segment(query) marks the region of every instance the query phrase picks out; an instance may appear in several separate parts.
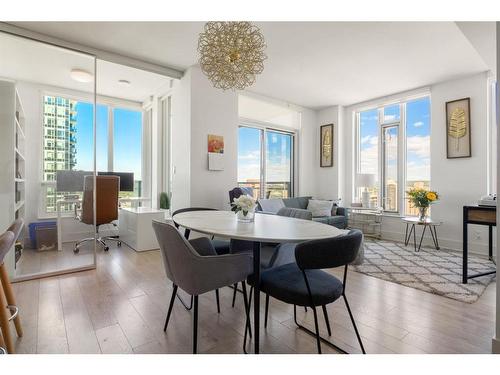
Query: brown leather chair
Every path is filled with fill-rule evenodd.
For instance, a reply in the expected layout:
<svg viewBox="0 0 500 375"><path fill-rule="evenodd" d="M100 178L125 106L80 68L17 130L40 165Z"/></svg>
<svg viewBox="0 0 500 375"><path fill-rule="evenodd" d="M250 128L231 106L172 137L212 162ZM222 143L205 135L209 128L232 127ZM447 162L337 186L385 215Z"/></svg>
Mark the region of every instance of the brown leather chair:
<svg viewBox="0 0 500 375"><path fill-rule="evenodd" d="M4 261L5 257L12 248L20 234L24 224L22 220L18 219L8 228L6 232L0 235L0 326L1 330L0 337L0 353L4 351L3 348L5 347L8 353L15 353L15 350L9 325L9 322L13 320L15 325L16 331L19 337L23 337L23 332L19 315L19 310L16 304L14 292L10 283L7 270Z"/></svg>
<svg viewBox="0 0 500 375"><path fill-rule="evenodd" d="M120 177L111 175L96 176L96 229L98 234L100 225L110 224L116 226L115 222L118 218L118 209L119 207L118 200L120 181ZM84 188L82 204L81 215L76 217L83 223L94 225L93 204L93 194L94 176L85 176L84 181ZM75 254L79 252L79 247L82 243L95 240L103 246L105 251L110 250L105 241L109 240L116 241L119 247L122 242L118 238L106 236L104 237L90 238L86 238L77 242L74 249Z"/></svg>

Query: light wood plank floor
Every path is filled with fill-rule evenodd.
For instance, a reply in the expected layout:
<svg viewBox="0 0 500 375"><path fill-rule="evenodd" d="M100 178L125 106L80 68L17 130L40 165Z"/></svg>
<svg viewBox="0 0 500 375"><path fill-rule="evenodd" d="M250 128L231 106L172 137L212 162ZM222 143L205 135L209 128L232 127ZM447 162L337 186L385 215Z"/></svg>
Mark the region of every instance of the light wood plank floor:
<svg viewBox="0 0 500 375"><path fill-rule="evenodd" d="M162 331L172 286L165 278L159 251L136 253L123 244L122 248L112 247L108 253L99 250L97 270L14 284L26 336L16 341L17 353L191 353L191 314L176 302L167 334ZM367 353L490 353L494 330L495 284L490 285L478 302L471 304L462 303L353 272L349 272L347 292ZM242 295L238 294L235 309L231 308L232 290L224 287L221 291L221 313L217 315L214 292L200 296L199 352L204 353L242 353L242 337L244 329L244 316ZM265 353L316 353L315 339L294 327L292 306L271 299L268 328L261 333L261 350ZM333 341L350 352L360 352L343 301L338 301L328 307L333 330ZM312 310L307 313L299 309L299 320L312 328ZM326 330L320 313L322 333L326 336ZM324 352L335 353L328 348L323 346ZM339 269L333 273L342 274Z"/></svg>

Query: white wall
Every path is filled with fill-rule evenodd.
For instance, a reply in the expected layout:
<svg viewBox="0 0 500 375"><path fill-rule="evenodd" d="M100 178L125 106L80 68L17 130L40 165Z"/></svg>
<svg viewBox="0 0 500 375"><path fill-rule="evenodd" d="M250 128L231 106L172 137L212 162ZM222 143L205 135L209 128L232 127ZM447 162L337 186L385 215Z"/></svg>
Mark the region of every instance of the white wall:
<svg viewBox="0 0 500 375"><path fill-rule="evenodd" d="M343 111L336 111L336 107L328 108L319 113L320 122L333 118L337 112L343 115L341 135L336 137L335 146L339 148L339 140L343 141L341 154L345 158L342 164L344 171L338 174L344 193L344 204L349 205L352 199L354 160L354 113L359 108L364 108L400 97L412 96L425 91L430 92L431 98L431 188L437 190L441 197L440 201L432 207L432 219L442 220L443 224L438 230L440 245L444 247L458 250L462 250L462 205L474 203L488 191L488 168L487 87L487 72L463 78L434 85L428 88L422 88L380 99L347 107ZM465 97L471 97L471 115L472 157L461 159L446 159L446 133L445 102ZM487 227L471 225L469 231L470 251L487 254ZM399 218L387 216L383 218L383 236L389 239L402 240L404 235L404 226ZM335 183L334 178L330 175L321 177ZM429 245L431 240L427 239Z"/></svg>
<svg viewBox="0 0 500 375"><path fill-rule="evenodd" d="M487 75L485 73L432 86L431 91L431 187L440 193L440 202L431 208L433 217L444 222L439 234L442 239L448 242L447 246L460 250L462 246L462 208L464 204L476 203L479 198L488 193L488 164L487 89ZM446 123L445 102L470 96L471 112L471 125L472 157L460 159L446 159ZM483 226L476 226L470 225L469 232L470 245L471 251L480 251L487 254L487 228Z"/></svg>
<svg viewBox="0 0 500 375"><path fill-rule="evenodd" d="M223 209L228 207L228 191L235 187L237 182L237 151L238 129L238 94L232 90L224 91L214 88L198 66L190 67L191 81L191 150L190 154L191 166L191 173L190 190L191 206L199 206ZM207 138L209 134L224 136L224 171L208 171Z"/></svg>
<svg viewBox="0 0 500 375"><path fill-rule="evenodd" d="M171 163L172 167L172 210L190 206L190 156L191 145L190 141L191 133L191 114L190 110L191 102L191 74L188 70L183 77L179 80L174 81L172 95L172 105L171 154L172 159Z"/></svg>
<svg viewBox="0 0 500 375"><path fill-rule="evenodd" d="M316 161L315 168L317 174L318 184L316 194L317 198L328 199L336 199L343 198L343 177L342 173L345 160L343 152L344 142L339 141L342 137L342 117L343 111L341 106L332 106L318 111L316 128L315 157ZM333 167L320 167L320 126L329 124L334 124L334 134Z"/></svg>
<svg viewBox="0 0 500 375"><path fill-rule="evenodd" d="M318 196L318 176L316 172L316 166L319 165L319 150L317 147L318 131L316 126L317 122L317 112L303 107L300 111L301 115L300 128L298 132L298 152L296 156L298 160L296 170L298 177L297 181L298 187L297 196Z"/></svg>

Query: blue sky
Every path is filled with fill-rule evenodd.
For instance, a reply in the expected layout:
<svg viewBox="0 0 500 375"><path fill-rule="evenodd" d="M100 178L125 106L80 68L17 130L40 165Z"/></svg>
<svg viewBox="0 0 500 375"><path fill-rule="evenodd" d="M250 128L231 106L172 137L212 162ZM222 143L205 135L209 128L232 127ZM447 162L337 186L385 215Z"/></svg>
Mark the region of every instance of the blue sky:
<svg viewBox="0 0 500 375"><path fill-rule="evenodd" d="M269 131L266 133L267 155L267 167L266 174L268 182L281 181L290 181L290 158L292 137L289 135ZM259 179L260 171L260 129L242 127L239 128L238 151L238 181L245 181L248 179Z"/></svg>
<svg viewBox="0 0 500 375"><path fill-rule="evenodd" d="M114 139L113 149L114 167L114 171L121 172L133 172L135 180L141 180L142 130L142 113L138 111L134 111L125 109L114 109L114 129L113 133ZM76 145L77 153L77 164L75 169L82 170L93 170L93 105L85 102L78 102L76 107L77 113L77 141ZM97 127L96 138L97 166L97 171L107 171L108 155L107 151L108 139L108 107L103 105L97 105Z"/></svg>
<svg viewBox="0 0 500 375"><path fill-rule="evenodd" d="M407 166L407 180L414 181L412 180L426 181L430 180L430 97L425 97L406 103L406 110ZM378 173L378 142L379 130L378 126L377 109L360 112L360 122L361 126L360 133L360 151L361 155L360 165L361 173ZM394 107L386 107L384 111L384 116L386 120L394 119L399 117L399 110ZM396 142L392 142L389 147L397 147ZM395 166L396 161L392 159L391 163Z"/></svg>

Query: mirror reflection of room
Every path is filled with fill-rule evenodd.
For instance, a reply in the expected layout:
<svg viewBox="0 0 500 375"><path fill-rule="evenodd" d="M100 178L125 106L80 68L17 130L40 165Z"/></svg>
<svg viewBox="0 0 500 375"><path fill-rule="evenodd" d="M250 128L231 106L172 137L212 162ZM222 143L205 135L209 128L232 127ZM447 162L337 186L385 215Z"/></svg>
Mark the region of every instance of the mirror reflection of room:
<svg viewBox="0 0 500 375"><path fill-rule="evenodd" d="M0 45L5 53L0 64L0 83L2 97L8 96L17 108L10 115L15 121L16 127L11 130L16 144L3 140L2 153L8 154L16 170L5 179L13 196L1 220L6 228L14 219L22 219L24 224L23 232L6 262L10 275L18 280L74 270L81 270L96 267L95 255L121 247L119 220L119 211L143 209L151 206L150 160L146 159L145 144L149 136L148 128L151 118L148 103L151 93L161 86L168 86L170 81L166 77L102 60L96 62L93 56L53 46L0 32ZM9 176L15 173L15 184ZM94 196L98 207L95 213ZM94 114L94 100L97 104Z"/></svg>

